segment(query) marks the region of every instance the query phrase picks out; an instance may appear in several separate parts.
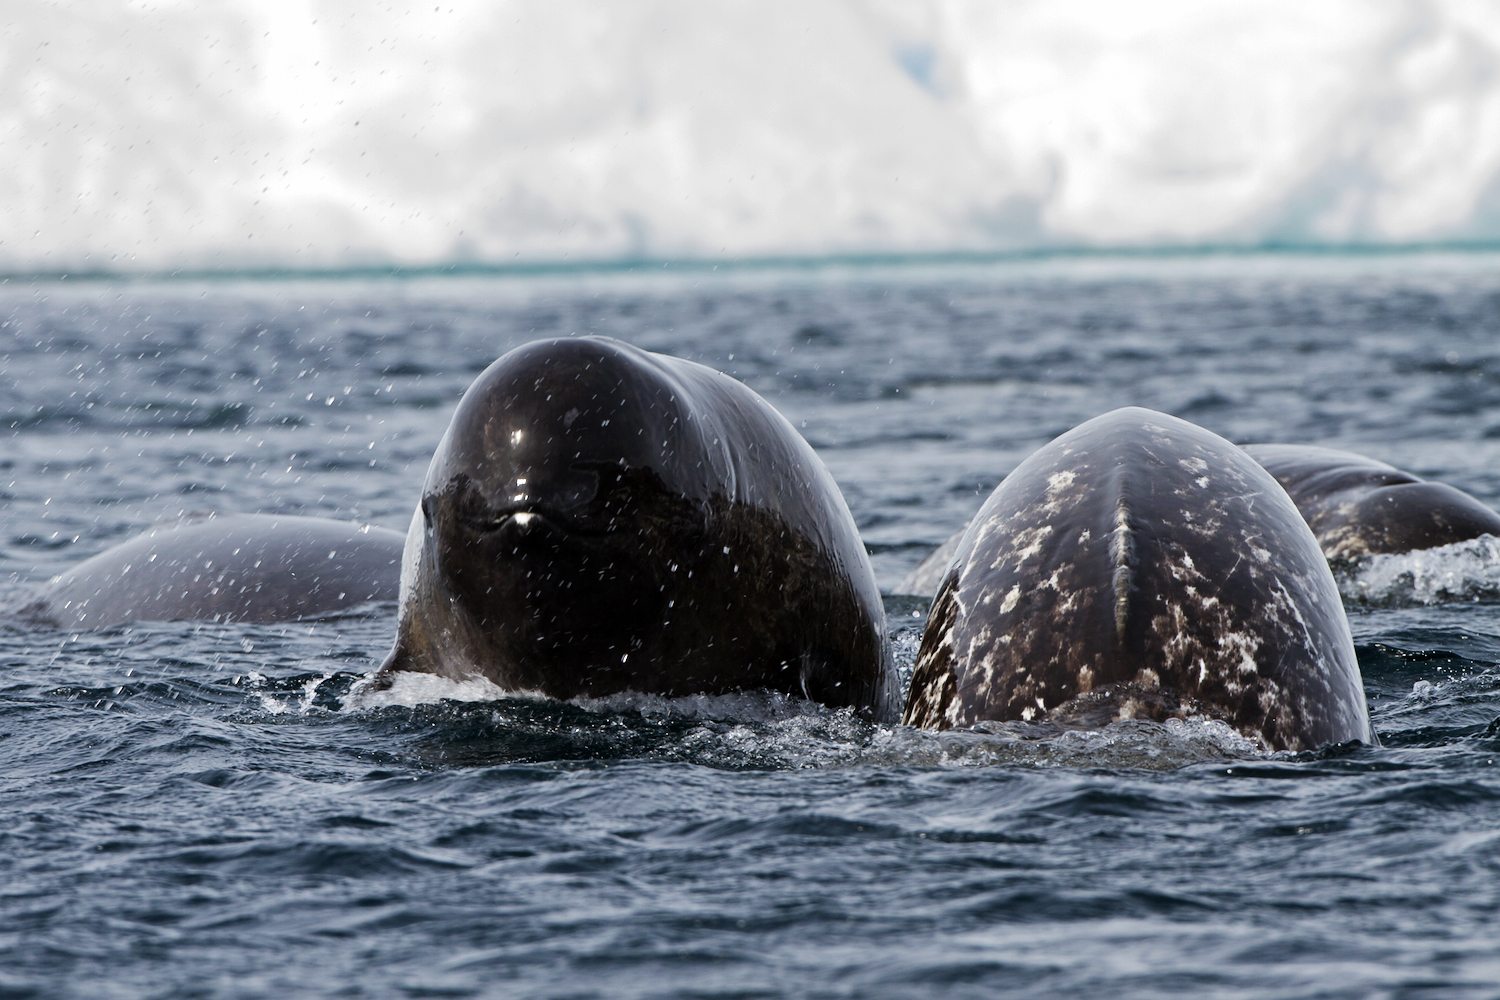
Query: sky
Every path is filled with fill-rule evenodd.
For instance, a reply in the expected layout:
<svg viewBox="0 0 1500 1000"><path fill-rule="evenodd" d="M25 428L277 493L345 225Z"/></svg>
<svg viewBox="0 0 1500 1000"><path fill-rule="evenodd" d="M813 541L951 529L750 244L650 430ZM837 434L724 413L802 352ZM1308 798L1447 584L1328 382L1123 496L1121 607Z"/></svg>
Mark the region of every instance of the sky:
<svg viewBox="0 0 1500 1000"><path fill-rule="evenodd" d="M1500 4L1490 0L1012 0L714 0L446 1L419 8L343 0L172 2L5 0L0 48L0 271L382 266L1161 247L1500 242Z"/></svg>

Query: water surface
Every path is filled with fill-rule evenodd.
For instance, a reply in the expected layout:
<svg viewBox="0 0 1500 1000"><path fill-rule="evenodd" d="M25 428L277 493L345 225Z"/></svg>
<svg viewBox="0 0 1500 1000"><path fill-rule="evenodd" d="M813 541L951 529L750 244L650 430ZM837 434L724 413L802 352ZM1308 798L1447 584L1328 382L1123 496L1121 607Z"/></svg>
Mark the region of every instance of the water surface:
<svg viewBox="0 0 1500 1000"><path fill-rule="evenodd" d="M1500 578L1492 546L1481 544L1376 567L1343 582L1380 746L1267 756L1218 723L1130 724L1058 737L1019 728L928 734L769 696L557 703L414 679L378 700L350 693L390 643L394 608L372 605L326 621L271 626L149 623L85 634L0 624L0 994L24 996L247 995L849 996L1217 993L1232 996L1493 995L1500 973L1493 929L1500 897ZM803 430L842 485L887 590L972 513L1003 473L1052 436L1115 405L1154 406L1237 440L1309 442L1359 450L1500 504L1500 259L1459 255L1376 258L1241 257L957 266L391 280L14 284L0 287L0 600L13 601L44 578L158 521L205 510L311 513L404 528L430 455L463 388L499 353L535 337L603 333L724 368L760 391ZM908 671L926 604L892 594L890 629Z"/></svg>

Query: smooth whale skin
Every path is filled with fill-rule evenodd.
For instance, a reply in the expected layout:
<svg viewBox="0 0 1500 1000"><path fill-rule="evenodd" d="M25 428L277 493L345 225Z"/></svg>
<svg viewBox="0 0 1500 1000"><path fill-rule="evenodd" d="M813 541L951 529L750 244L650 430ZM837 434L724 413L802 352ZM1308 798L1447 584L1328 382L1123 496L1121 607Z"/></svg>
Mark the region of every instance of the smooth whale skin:
<svg viewBox="0 0 1500 1000"><path fill-rule="evenodd" d="M967 529L933 603L917 660L904 720L912 725L945 729L988 721L1045 721L1067 726L1098 726L1117 719L1205 716L1222 720L1273 749L1300 750L1343 741L1374 741L1350 633L1330 569L1308 527L1277 482L1236 446L1193 424L1152 411L1127 407L1088 421L1032 454L995 489Z"/></svg>
<svg viewBox="0 0 1500 1000"><path fill-rule="evenodd" d="M142 620L196 620L273 622L318 616L372 601L394 600L398 595L403 536L395 531L328 519L283 515L222 515L153 529L84 561L50 581L20 613L27 619L70 629L97 629Z"/></svg>
<svg viewBox="0 0 1500 1000"><path fill-rule="evenodd" d="M1447 545L1486 535L1500 536L1500 514L1470 495L1444 483L1427 481L1391 466L1355 453L1313 446L1263 444L1246 446L1244 450L1276 478L1302 513L1330 563L1347 563L1369 555L1400 553Z"/></svg>
<svg viewBox="0 0 1500 1000"><path fill-rule="evenodd" d="M951 535L929 554L895 586L894 594L932 598L940 586L965 534L967 526Z"/></svg>
<svg viewBox="0 0 1500 1000"><path fill-rule="evenodd" d="M538 691L554 697L597 696L628 690L676 696L768 688L881 718L894 718L899 694L872 567L842 495L811 448L783 417L750 389L716 370L607 339L589 337L532 342L505 355L481 374L462 399L432 461L406 541L397 639L375 682L379 686L400 670L461 678L480 675L507 689Z"/></svg>

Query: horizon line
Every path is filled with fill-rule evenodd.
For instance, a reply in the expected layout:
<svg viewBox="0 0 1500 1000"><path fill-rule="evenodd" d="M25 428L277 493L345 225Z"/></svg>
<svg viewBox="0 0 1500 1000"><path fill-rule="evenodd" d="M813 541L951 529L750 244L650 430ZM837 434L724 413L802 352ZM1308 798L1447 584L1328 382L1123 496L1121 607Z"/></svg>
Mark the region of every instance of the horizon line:
<svg viewBox="0 0 1500 1000"><path fill-rule="evenodd" d="M248 265L236 267L181 267L146 269L72 268L0 270L0 285L76 282L111 283L272 281L409 280L450 277L522 278L597 274L752 272L786 270L817 270L923 266L954 266L1080 260L1133 260L1283 256L1372 258L1446 254L1477 255L1500 253L1500 239L1473 241L1430 241L1399 243L1313 243L1273 242L1242 244L1059 246L1004 250L970 250L751 255L742 257L652 256L581 258L549 258L511 262L460 260L419 264L356 264L333 266Z"/></svg>

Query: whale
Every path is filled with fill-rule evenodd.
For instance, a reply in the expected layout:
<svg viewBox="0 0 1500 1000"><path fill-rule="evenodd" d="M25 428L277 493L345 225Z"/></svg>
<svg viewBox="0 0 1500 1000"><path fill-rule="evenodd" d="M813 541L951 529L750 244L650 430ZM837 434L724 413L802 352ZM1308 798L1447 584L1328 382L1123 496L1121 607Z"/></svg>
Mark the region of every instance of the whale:
<svg viewBox="0 0 1500 1000"><path fill-rule="evenodd" d="M1367 556L1403 553L1452 544L1487 535L1500 537L1500 513L1469 494L1445 483L1428 481L1380 461L1356 453L1315 446L1280 444L1251 444L1243 449L1274 476L1297 506L1331 564L1348 564Z"/></svg>
<svg viewBox="0 0 1500 1000"><path fill-rule="evenodd" d="M1220 720L1270 750L1305 750L1329 744L1374 740L1349 628L1331 572L1316 539L1281 485L1243 450L1199 426L1155 411L1132 407L1105 413L1063 434L1028 457L990 494L956 545L929 611L903 716L909 726L942 729L1008 721L1094 728L1117 720L1203 717Z"/></svg>
<svg viewBox="0 0 1500 1000"><path fill-rule="evenodd" d="M75 630L102 629L137 621L176 620L275 622L322 616L370 602L394 601L398 595L404 534L384 528L315 517L261 514L215 515L151 528L80 563L47 582L20 611L20 617L37 623Z"/></svg>
<svg viewBox="0 0 1500 1000"><path fill-rule="evenodd" d="M571 699L634 691L672 696L769 689L885 721L898 716L900 694L873 568L846 503L823 463L789 422L747 386L712 368L599 336L536 341L507 353L484 370L461 399L431 462L404 544L396 639L372 682L378 690L404 672L488 680L502 688Z"/></svg>

